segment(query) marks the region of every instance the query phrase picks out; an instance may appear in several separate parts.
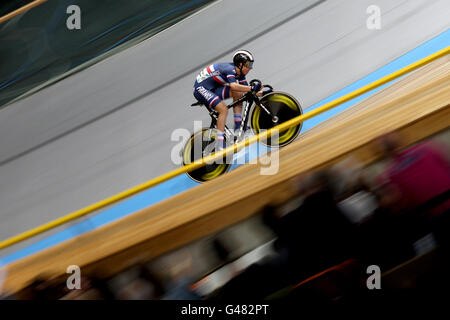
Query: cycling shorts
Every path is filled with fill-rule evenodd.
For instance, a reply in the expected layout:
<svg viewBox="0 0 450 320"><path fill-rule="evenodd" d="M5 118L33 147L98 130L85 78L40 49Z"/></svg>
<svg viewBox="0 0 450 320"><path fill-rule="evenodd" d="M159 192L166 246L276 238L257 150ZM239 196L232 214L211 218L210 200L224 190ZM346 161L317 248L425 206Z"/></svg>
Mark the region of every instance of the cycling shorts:
<svg viewBox="0 0 450 320"><path fill-rule="evenodd" d="M201 86L194 86L194 90L193 95L199 102L203 104L209 108L213 109L223 100L227 99L231 97L230 91L230 86L223 86L210 90L200 85Z"/></svg>

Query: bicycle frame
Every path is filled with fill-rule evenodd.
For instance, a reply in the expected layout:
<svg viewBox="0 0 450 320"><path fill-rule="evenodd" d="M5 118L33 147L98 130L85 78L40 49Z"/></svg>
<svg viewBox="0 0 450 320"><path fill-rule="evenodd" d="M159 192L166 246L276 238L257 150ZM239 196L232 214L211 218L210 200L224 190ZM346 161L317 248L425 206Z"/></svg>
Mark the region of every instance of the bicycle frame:
<svg viewBox="0 0 450 320"><path fill-rule="evenodd" d="M268 114L272 118L274 122L278 121L277 117L275 116L260 102L260 98L250 91L241 98L228 105L228 109L230 109L241 103L246 102L248 103L242 108L242 121L236 138L240 141L244 132L244 128L246 128L248 122L249 116L249 112L253 104L254 103ZM210 129L215 128L218 120L218 112L208 108L212 120L210 125ZM230 141L235 136L231 130L225 125L225 135L227 140ZM212 137L208 137L209 139Z"/></svg>
<svg viewBox="0 0 450 320"><path fill-rule="evenodd" d="M246 126L248 123L255 133L259 133L263 130L267 130L302 113L301 107L297 100L287 93L274 91L270 85L264 85L271 90L261 97L252 92L248 92L242 95L242 97L226 106L230 109L245 102L242 107L242 121L237 131L236 129L236 134L225 125L225 144L229 146L244 139ZM191 135L180 154L183 158L183 166L198 159L199 153L194 151L201 147L201 157L205 157L215 151L217 144L214 137L219 117L219 113L207 105L197 101L196 103L191 104L191 106L204 106L208 111L211 118L211 123L209 127L205 127ZM208 164L187 174L194 180L200 182L205 182L225 173L229 170L232 164L230 157L235 155L227 153L224 157L225 162ZM280 147L288 144L294 140L301 129L301 123L291 130L287 130L285 135L276 138L275 144L272 139L260 142L269 147Z"/></svg>

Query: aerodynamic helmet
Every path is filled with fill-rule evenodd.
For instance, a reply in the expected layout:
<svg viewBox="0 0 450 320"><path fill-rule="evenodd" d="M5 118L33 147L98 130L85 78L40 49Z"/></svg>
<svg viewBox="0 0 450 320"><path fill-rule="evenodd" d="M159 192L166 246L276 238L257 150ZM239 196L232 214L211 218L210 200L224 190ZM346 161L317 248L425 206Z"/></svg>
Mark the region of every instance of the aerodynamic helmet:
<svg viewBox="0 0 450 320"><path fill-rule="evenodd" d="M245 66L252 69L254 61L253 55L248 51L246 50L238 50L233 56L233 62L236 67L238 67L242 64L241 63Z"/></svg>

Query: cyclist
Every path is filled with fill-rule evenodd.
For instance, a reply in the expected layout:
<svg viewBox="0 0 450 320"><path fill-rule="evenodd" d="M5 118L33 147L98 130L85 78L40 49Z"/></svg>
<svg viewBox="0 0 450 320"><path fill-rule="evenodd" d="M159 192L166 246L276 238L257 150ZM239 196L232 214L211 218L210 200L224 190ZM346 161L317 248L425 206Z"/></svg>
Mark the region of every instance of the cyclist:
<svg viewBox="0 0 450 320"><path fill-rule="evenodd" d="M228 108L222 100L232 97L235 102L246 93L251 91L261 95L262 86L259 82L249 86L245 77L253 67L254 59L252 54L246 50L240 50L233 54L233 63L221 63L213 64L203 69L197 76L194 86L194 97L201 103L208 107L218 112L217 129L217 140L216 149L220 150L224 148L224 135L225 125L228 113ZM234 127L235 131L240 128L242 120L242 103L234 107Z"/></svg>

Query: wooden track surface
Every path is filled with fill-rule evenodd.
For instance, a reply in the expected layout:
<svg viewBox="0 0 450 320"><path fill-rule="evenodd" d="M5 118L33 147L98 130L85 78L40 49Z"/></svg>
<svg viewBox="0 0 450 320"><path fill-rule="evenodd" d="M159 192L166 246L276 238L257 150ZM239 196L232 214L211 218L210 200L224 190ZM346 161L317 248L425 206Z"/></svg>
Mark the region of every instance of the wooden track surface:
<svg viewBox="0 0 450 320"><path fill-rule="evenodd" d="M371 141L382 134L394 130L401 130L407 134L409 144L448 128L450 123L450 57L446 56L414 72L348 110L306 132L295 142L279 151L280 168L276 175L260 175L261 165L245 165L215 180L187 191L125 218L9 265L5 288L13 292L19 290L40 274L59 276L65 273L67 266L74 264L82 267L82 272L88 272L95 269L105 276L111 275L137 262L148 260L238 222L258 212L268 203L280 203L290 199L294 194L290 181L300 174L332 164L351 154L357 156L360 161L367 164L377 159L378 155L371 150Z"/></svg>

